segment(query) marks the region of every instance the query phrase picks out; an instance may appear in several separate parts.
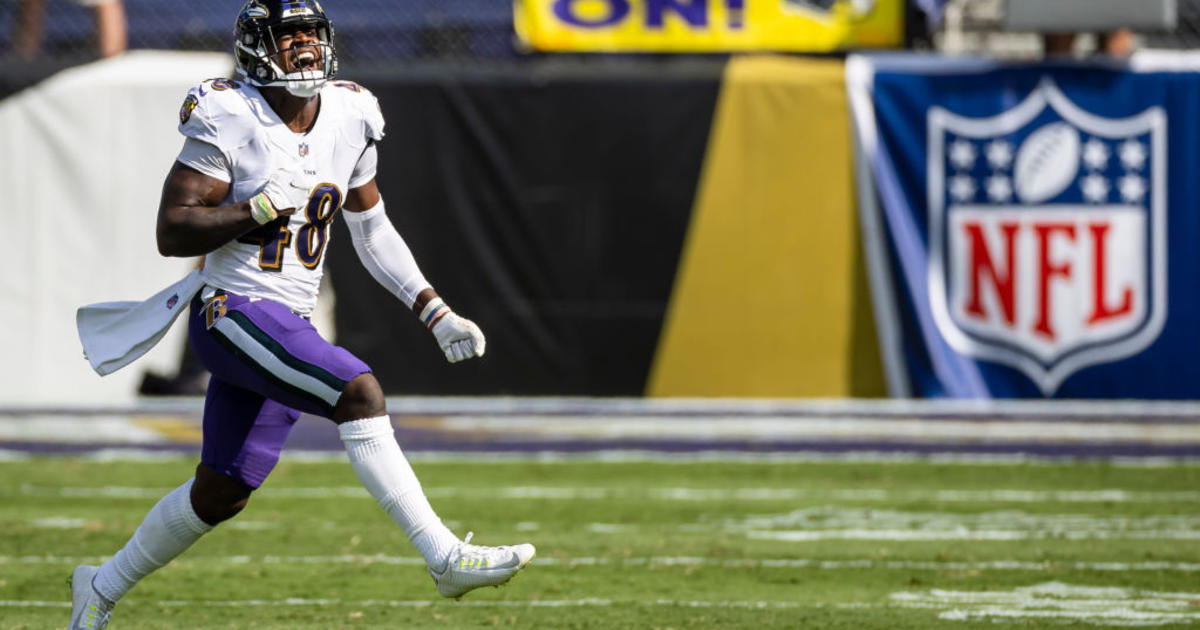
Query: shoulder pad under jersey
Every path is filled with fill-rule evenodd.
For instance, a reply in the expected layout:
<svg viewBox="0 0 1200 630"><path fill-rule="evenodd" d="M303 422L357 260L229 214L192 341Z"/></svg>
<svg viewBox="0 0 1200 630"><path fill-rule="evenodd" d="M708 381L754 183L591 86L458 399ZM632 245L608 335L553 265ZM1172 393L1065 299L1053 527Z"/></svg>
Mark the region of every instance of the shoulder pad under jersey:
<svg viewBox="0 0 1200 630"><path fill-rule="evenodd" d="M227 153L243 145L252 137L254 120L246 97L242 92L243 82L226 79L210 79L189 90L181 109L179 131L185 136L210 143Z"/></svg>
<svg viewBox="0 0 1200 630"><path fill-rule="evenodd" d="M376 97L366 88L351 81L335 80L328 83L330 87L322 91L323 95L331 92L343 102L346 114L350 119L347 124L354 124L356 120L361 126L364 141L380 141L384 135L384 119Z"/></svg>

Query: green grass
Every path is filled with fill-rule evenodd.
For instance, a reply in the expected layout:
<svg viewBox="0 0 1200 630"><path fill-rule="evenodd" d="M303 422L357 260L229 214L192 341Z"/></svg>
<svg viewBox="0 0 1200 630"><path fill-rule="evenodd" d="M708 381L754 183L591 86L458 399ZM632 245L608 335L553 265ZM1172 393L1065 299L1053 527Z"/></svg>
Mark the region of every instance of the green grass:
<svg viewBox="0 0 1200 630"><path fill-rule="evenodd" d="M1012 464L717 462L678 463L542 462L534 460L472 464L418 460L414 465L442 518L462 535L470 528L481 545L533 541L539 559L505 588L477 591L458 601L440 600L406 539L363 492L347 464L290 461L286 459L243 514L208 535L171 565L146 579L118 606L111 628L522 628L806 628L895 629L1095 626L1102 621L1141 621L1167 628L1200 626L1200 593L1200 583L1200 466L1124 467L1102 463ZM95 463L70 459L42 458L0 464L0 630L64 627L68 611L64 580L78 559L96 561L121 547L159 495L191 476L192 460ZM824 533L824 539L800 541L770 538L783 532ZM1025 589L1054 582L1071 585L1034 599ZM951 600L989 591L992 602ZM1078 587L1120 588L1109 592L1061 591Z"/></svg>

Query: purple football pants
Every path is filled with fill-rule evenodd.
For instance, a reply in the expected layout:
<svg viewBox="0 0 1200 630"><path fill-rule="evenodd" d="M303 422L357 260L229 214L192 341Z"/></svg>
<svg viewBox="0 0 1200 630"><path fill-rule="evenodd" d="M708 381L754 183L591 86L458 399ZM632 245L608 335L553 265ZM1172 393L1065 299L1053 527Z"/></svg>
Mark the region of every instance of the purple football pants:
<svg viewBox="0 0 1200 630"><path fill-rule="evenodd" d="M348 351L323 339L309 321L273 301L220 292L205 304L197 296L190 305L189 338L194 350L212 375L208 386L203 421L202 464L258 489L277 462L289 432L303 411L329 418L347 382L371 369Z"/></svg>

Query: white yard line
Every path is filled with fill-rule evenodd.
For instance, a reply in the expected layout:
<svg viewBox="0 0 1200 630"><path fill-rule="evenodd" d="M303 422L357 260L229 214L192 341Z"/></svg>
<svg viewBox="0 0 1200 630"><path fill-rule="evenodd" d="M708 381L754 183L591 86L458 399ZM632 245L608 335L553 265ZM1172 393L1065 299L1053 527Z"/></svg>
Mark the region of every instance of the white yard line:
<svg viewBox="0 0 1200 630"><path fill-rule="evenodd" d="M925 592L897 592L890 596L892 603L907 608L942 610L937 617L945 620L958 621L980 620L989 621L1049 619L1074 620L1093 625L1120 626L1145 626L1172 623L1192 623L1200 620L1200 611L1195 610L1194 602L1200 600L1200 593L1143 591L1125 588L1086 586L1050 582L1006 591L955 591L936 589Z"/></svg>
<svg viewBox="0 0 1200 630"><path fill-rule="evenodd" d="M489 498L576 501L639 498L688 502L826 500L867 502L1010 503L1177 503L1200 502L1200 491L1132 491L1117 489L1081 490L1077 491L1014 489L960 490L939 489L917 490L852 489L744 488L729 489L666 487L588 487L510 486L498 488L449 487L431 485L424 488L429 498ZM22 494L33 496L56 496L64 498L119 498L138 499L159 498L173 489L166 487L116 486L82 487L49 487L24 484L19 487ZM371 498L361 486L274 488L269 486L255 493L256 498L317 499L344 498Z"/></svg>
<svg viewBox="0 0 1200 630"><path fill-rule="evenodd" d="M1138 571L1200 573L1200 563L1164 562L1039 562L1008 560L976 562L930 561L884 561L872 559L827 560L804 558L752 558L718 559L698 557L653 557L621 558L599 557L574 557L570 558L540 557L533 561L534 565L572 568L594 566L712 567L738 569L758 569L853 570L869 569L890 570L1055 572L1071 570L1121 573ZM178 566L232 565L289 564L304 565L377 564L407 566L424 566L424 561L418 556L373 555L316 555L282 556L277 555L185 556L173 562ZM108 556L0 556L0 565L45 565L72 566L80 564L99 564L108 560Z"/></svg>
<svg viewBox="0 0 1200 630"><path fill-rule="evenodd" d="M799 509L784 513L755 515L742 518L727 518L720 522L725 532L744 532L750 539L801 542L832 540L884 540L897 542L962 540L1013 541L1050 539L1063 540L1195 540L1200 539L1200 514L1132 516L1080 514L1043 514L1010 509L973 513L902 510L824 505Z"/></svg>
<svg viewBox="0 0 1200 630"><path fill-rule="evenodd" d="M863 399L676 398L568 397L486 397L390 396L386 404L394 415L438 416L463 414L594 415L666 414L672 415L721 413L814 415L824 414L902 416L906 417L939 416L1021 415L1051 417L1165 417L1185 419L1200 417L1200 402L1182 401L1128 400L1043 400ZM64 405L56 409L47 409L45 405L9 405L1 411L10 415L105 413L120 414L199 415L203 409L203 397L142 398L130 406L100 408Z"/></svg>
<svg viewBox="0 0 1200 630"><path fill-rule="evenodd" d="M28 496L53 496L65 499L93 499L98 498L121 499L159 499L173 489L168 487L114 486L88 487L45 487L23 484L20 488L21 494ZM370 495L361 486L347 486L341 487L263 489L255 494L255 498L320 499L347 498L360 498L369 499Z"/></svg>
<svg viewBox="0 0 1200 630"><path fill-rule="evenodd" d="M418 608L436 606L456 607L545 608L584 607L612 607L616 606L762 609L821 607L817 605L785 601L674 600L635 601L593 598L572 600L532 600L526 601L504 600L357 600L288 598L279 600L166 600L143 603L148 605L174 607L289 607L293 606L314 607L338 606L365 607ZM0 607L39 607L70 608L71 602L28 600L0 600ZM869 605L854 603L853 607L863 607Z"/></svg>
<svg viewBox="0 0 1200 630"><path fill-rule="evenodd" d="M441 432L467 436L496 435L508 440L544 441L569 439L583 442L638 439L671 440L686 443L732 440L762 444L784 441L845 443L865 443L895 441L927 441L942 445L964 445L1027 442L1066 445L1108 444L1169 445L1200 444L1200 422L1175 416L1166 419L1105 416L1100 422L1086 417L1061 416L1051 421L1028 417L967 414L958 417L878 416L835 413L823 414L759 414L736 410L724 413L672 414L639 413L625 414L579 414L453 415L418 420ZM165 426L144 425L145 415L0 414L0 441L76 444L114 443L132 446L170 444L178 439L182 430L190 443L199 443L199 422L186 416L158 418ZM403 426L407 422L402 415L396 424Z"/></svg>
<svg viewBox="0 0 1200 630"><path fill-rule="evenodd" d="M1010 419L944 420L933 421L907 418L807 417L727 415L678 418L655 416L618 416L598 418L593 416L453 416L439 420L439 430L474 435L495 433L509 439L514 437L593 440L643 439L672 439L682 441L735 440L766 443L790 440L870 442L893 440L929 440L939 444L987 444L999 442L1029 442L1079 445L1101 443L1121 443L1179 445L1200 443L1200 423L1028 421Z"/></svg>
<svg viewBox="0 0 1200 630"><path fill-rule="evenodd" d="M20 441L80 444L99 443L145 444L160 444L169 443L168 439L155 430L138 425L131 416L113 416L78 417L44 416L6 417L0 420L0 441Z"/></svg>
<svg viewBox="0 0 1200 630"><path fill-rule="evenodd" d="M429 487L430 498L487 498L574 501L586 499L626 499L700 501L747 501L808 499L820 503L785 512L728 517L702 516L695 522L674 524L676 530L683 533L722 533L744 535L750 539L800 543L833 540L878 540L890 542L1072 540L1200 540L1200 514L1128 515L1100 515L1085 513L1038 513L1015 509L990 509L986 512L912 511L828 503L828 499L863 502L937 501L979 503L989 506L1006 501L1039 504L1055 501L1103 504L1105 513L1109 503L1195 504L1194 492L1130 492L1109 489L1088 492L1015 490L955 491L895 491L849 489L812 491L763 488L741 489L622 488L600 487L587 488L519 486L488 490L450 487ZM69 499L116 499L157 500L170 489L129 486L78 487L41 487L27 484L20 486L21 494ZM346 487L262 489L261 498L319 499L370 498L361 487ZM79 528L87 525L78 515L66 513L32 519L29 525L39 528ZM583 523L585 529L594 534L619 536L640 530L640 523ZM236 520L233 528L270 529L271 524Z"/></svg>
<svg viewBox="0 0 1200 630"><path fill-rule="evenodd" d="M1091 611L1044 610L1040 611L1016 610L999 607L982 607L974 610L951 610L943 612L938 615L940 619L952 621L989 621L996 623L1002 620L1018 619L1031 620L1038 619L1073 620L1092 625L1120 627L1139 627L1158 626L1170 624L1190 624L1200 621L1200 613L1154 612L1133 611L1118 609Z"/></svg>
<svg viewBox="0 0 1200 630"><path fill-rule="evenodd" d="M40 529L81 529L89 525L87 520L80 518L56 517L43 517L29 520L28 522L32 527Z"/></svg>
<svg viewBox="0 0 1200 630"><path fill-rule="evenodd" d="M755 540L771 540L783 542L812 542L834 540L858 540L902 542L959 541L988 541L995 542L1057 539L1088 540L1200 540L1200 530L1161 530L1126 532L1089 531L1085 532L991 530L979 531L930 531L863 529L843 530L765 531L749 531L746 536Z"/></svg>
<svg viewBox="0 0 1200 630"><path fill-rule="evenodd" d="M852 610L896 606L902 608L942 610L937 617L951 621L1018 619L1032 620L1039 619L1075 620L1092 625L1117 626L1147 626L1200 621L1200 612L1180 612L1169 610L1138 610L1130 607L1130 601L1097 602L1089 609L1079 610L1067 608L1033 609L986 605L963 609L953 605L895 600L890 605L865 602L811 603L786 601L724 600L677 600L665 599L640 601L597 598L565 600L474 600L458 601L436 600L356 600L288 598L276 600L253 599L245 600L166 600L141 603L161 607L241 608L246 607L320 607L343 606L357 608L414 608L447 607L530 609L545 608L613 607L730 608L753 610L828 608ZM70 608L70 602L35 600L0 600L0 608Z"/></svg>
<svg viewBox="0 0 1200 630"><path fill-rule="evenodd" d="M408 451L408 459L415 462L469 462L473 465L507 465L532 462L544 465L561 464L634 464L690 465L700 463L717 463L758 465L763 463L908 465L924 464L975 466L1064 466L1079 461L1101 461L1118 468L1167 468L1200 466L1200 456L1107 456L1039 455L1023 453L932 453L897 451L851 451L841 452L791 451L751 452L720 450L703 450L675 453L633 449L602 449L582 452L546 451L529 452L463 451ZM126 447L101 449L82 453L41 453L34 455L20 449L0 449L0 462L23 462L34 458L67 459L94 462L195 462L195 453ZM336 450L291 450L283 452L282 461L291 463L346 464L346 453Z"/></svg>

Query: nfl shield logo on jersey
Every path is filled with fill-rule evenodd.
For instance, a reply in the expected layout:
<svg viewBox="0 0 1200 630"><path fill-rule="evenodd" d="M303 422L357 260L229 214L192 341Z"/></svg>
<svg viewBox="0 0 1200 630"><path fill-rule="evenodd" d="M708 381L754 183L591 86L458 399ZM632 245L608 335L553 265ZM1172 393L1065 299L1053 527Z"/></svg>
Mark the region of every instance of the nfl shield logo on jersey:
<svg viewBox="0 0 1200 630"><path fill-rule="evenodd" d="M1166 114L1155 106L1129 118L1107 118L1077 106L1047 78L1020 105L988 119L963 117L937 106L928 110L929 293L935 321L942 336L959 353L1012 366L1030 377L1045 395L1052 395L1068 376L1086 366L1117 360L1140 352L1160 334L1166 315Z"/></svg>

